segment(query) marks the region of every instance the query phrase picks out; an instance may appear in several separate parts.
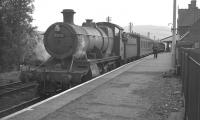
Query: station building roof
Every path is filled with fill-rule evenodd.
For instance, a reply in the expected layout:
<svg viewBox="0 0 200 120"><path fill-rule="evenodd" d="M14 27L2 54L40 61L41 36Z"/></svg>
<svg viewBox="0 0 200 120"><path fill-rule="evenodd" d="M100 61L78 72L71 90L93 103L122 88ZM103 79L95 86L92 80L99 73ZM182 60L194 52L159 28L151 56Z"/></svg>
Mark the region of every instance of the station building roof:
<svg viewBox="0 0 200 120"><path fill-rule="evenodd" d="M162 42L172 42L173 36L171 36L173 35L169 36L160 40ZM180 39L179 38L179 35L176 35L176 40Z"/></svg>
<svg viewBox="0 0 200 120"><path fill-rule="evenodd" d="M192 44L190 45L194 44L193 45L196 43L200 43L200 19L198 19L191 27L188 32L187 32L181 37L179 43L178 41L178 45L187 44Z"/></svg>

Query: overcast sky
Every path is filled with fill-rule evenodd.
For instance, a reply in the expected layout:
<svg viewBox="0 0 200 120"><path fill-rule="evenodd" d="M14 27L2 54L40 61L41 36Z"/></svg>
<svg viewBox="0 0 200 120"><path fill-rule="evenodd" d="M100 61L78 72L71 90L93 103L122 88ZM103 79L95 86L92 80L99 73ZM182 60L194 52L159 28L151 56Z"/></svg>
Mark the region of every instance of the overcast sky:
<svg viewBox="0 0 200 120"><path fill-rule="evenodd" d="M173 10L172 8L173 4L173 0L35 0L34 4L35 8L34 15L33 13L34 22L33 20L33 25L38 26L38 30L42 31L46 31L47 27L56 22L60 22L63 21L62 15L61 12L63 9L73 9L76 13L74 17L74 20L75 24L80 25L86 20L84 19L92 19L96 22L105 21L107 16L110 16L112 22L117 24L121 26L126 26L131 22L135 25L147 25L164 26L168 26L168 23L172 23L172 18ZM177 6L179 6L179 8L187 8L191 0L177 0ZM200 6L200 1L197 1L197 6Z"/></svg>

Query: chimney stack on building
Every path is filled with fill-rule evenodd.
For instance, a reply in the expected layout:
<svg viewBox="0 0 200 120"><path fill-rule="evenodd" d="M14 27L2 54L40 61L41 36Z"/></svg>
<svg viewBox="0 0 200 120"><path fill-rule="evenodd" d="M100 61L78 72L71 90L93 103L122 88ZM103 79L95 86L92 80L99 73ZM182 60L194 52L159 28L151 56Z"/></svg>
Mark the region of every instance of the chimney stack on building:
<svg viewBox="0 0 200 120"><path fill-rule="evenodd" d="M197 9L198 7L196 5L196 0L191 0L191 4L188 5L188 8L191 9Z"/></svg>

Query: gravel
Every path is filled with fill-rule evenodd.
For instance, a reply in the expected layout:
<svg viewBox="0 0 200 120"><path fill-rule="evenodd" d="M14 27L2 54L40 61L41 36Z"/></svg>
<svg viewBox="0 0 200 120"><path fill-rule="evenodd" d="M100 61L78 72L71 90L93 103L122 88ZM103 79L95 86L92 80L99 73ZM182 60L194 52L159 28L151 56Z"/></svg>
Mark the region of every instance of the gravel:
<svg viewBox="0 0 200 120"><path fill-rule="evenodd" d="M167 120L167 119L171 113L178 112L180 112L183 108L183 102L181 90L181 82L180 78L174 75L170 72L166 72L168 73L163 73L162 75L155 77L155 80L151 82L148 88L143 90L135 91L135 93L141 96L149 98L150 101L152 101L152 105L149 110L142 114L140 117L145 119L152 120Z"/></svg>

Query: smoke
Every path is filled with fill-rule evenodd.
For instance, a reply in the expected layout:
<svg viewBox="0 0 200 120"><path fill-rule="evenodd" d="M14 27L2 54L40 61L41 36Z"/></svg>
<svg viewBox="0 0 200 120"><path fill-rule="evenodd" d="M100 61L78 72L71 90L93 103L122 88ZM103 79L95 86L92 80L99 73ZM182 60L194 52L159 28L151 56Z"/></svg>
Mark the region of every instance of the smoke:
<svg viewBox="0 0 200 120"><path fill-rule="evenodd" d="M45 49L43 42L43 37L40 36L40 37L37 41L35 48L33 50L35 54L37 59L41 61L46 61L49 57L50 59L50 56Z"/></svg>

